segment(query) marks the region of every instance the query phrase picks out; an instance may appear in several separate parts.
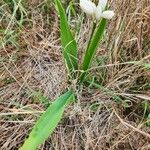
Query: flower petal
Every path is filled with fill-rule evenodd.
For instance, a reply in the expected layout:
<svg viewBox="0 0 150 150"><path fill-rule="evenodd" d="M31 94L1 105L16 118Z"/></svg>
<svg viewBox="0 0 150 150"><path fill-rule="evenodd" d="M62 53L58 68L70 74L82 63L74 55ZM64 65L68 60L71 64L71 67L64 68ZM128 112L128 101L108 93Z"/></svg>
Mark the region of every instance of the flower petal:
<svg viewBox="0 0 150 150"><path fill-rule="evenodd" d="M101 16L102 17L106 19L110 19L115 15L114 11L108 10L106 11L104 11Z"/></svg>
<svg viewBox="0 0 150 150"><path fill-rule="evenodd" d="M92 2L89 0L80 0L80 6L83 11L87 14L90 15L94 15L95 9L96 9L96 5Z"/></svg>
<svg viewBox="0 0 150 150"><path fill-rule="evenodd" d="M103 12L104 9L105 10L107 3L108 0L99 0L98 6L100 6Z"/></svg>
<svg viewBox="0 0 150 150"><path fill-rule="evenodd" d="M95 17L97 21L99 21L101 17L102 13L101 5L100 7L99 4L95 10Z"/></svg>

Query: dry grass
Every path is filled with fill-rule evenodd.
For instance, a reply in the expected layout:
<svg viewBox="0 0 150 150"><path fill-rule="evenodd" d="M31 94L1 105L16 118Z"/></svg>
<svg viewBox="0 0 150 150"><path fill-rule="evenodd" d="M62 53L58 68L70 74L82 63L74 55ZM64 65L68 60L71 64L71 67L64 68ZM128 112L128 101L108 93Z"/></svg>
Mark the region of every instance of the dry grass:
<svg viewBox="0 0 150 150"><path fill-rule="evenodd" d="M144 67L144 63L150 63L150 30L149 26L150 22L150 2L147 0L140 1L140 0L115 0L110 1L111 5L115 10L116 16L110 23L107 30L105 39L99 49L97 55L97 59L105 60L97 66L98 62L95 61L90 72L96 77L98 82L103 84L103 88L99 89L92 89L88 87L84 87L82 91L78 91L78 102L67 109L64 118L57 128L54 134L38 149L45 150L52 149L59 150L142 150L146 150L150 149L150 129L146 124L147 115L150 111L150 69ZM19 148L25 139L36 120L45 109L47 107L47 103L57 97L70 86L69 85L63 59L62 60L59 33L59 21L56 13L52 6L49 11L43 10L44 0L30 0L27 4L17 6L20 8L24 7L25 10L24 15L25 23L21 26L17 25L18 20L14 17L12 11L4 0L0 4L0 17L0 50L1 57L0 72L1 77L0 86L0 150L14 150ZM90 20L83 22L79 40L80 54L85 46L88 34L90 31ZM121 101L116 101L116 95ZM5 33L6 29L10 32Z"/></svg>

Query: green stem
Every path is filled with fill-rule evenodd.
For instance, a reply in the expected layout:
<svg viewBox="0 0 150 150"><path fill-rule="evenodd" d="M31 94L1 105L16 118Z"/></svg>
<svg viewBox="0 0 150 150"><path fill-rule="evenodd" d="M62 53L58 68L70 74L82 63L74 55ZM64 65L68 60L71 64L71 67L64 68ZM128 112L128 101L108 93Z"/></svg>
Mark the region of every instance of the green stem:
<svg viewBox="0 0 150 150"><path fill-rule="evenodd" d="M92 31L88 44L87 49L88 49L91 42L91 40L93 36L96 26L96 22L94 20L93 24Z"/></svg>
<svg viewBox="0 0 150 150"><path fill-rule="evenodd" d="M96 31L94 33L89 44L89 46L86 51L83 61L81 70L84 72L80 75L79 79L79 83L82 83L87 73L87 71L89 68L93 59L95 54L96 54L96 51L99 45L105 30L107 22L107 20L103 18L99 24Z"/></svg>

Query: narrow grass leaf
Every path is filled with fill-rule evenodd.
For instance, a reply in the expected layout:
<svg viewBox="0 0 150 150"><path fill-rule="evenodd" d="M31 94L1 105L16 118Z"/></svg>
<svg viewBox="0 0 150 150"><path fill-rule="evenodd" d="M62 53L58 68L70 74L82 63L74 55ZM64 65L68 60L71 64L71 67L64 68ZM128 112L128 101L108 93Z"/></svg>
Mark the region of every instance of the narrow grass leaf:
<svg viewBox="0 0 150 150"><path fill-rule="evenodd" d="M103 86L93 81L92 82L90 81L86 81L87 84L90 84L91 88L92 86L99 89L107 94L112 96L113 100L115 100L117 102L122 102L122 99L118 96L120 95L118 95L111 90L107 88L106 88Z"/></svg>
<svg viewBox="0 0 150 150"><path fill-rule="evenodd" d="M149 112L147 119L147 126L149 126L150 128L150 114Z"/></svg>
<svg viewBox="0 0 150 150"><path fill-rule="evenodd" d="M66 64L71 76L75 78L75 76L74 71L78 69L78 65L77 52L78 54L77 49L77 44L74 37L73 36L68 24L66 15L63 7L60 1L61 0L56 0L56 3L60 17L60 28L61 38L61 42L63 49L63 54Z"/></svg>
<svg viewBox="0 0 150 150"><path fill-rule="evenodd" d="M43 115L42 115L33 128L28 138L20 149L21 150L34 150L48 138L52 133L58 124L62 117L62 115L66 106L70 101L74 100L74 95L72 91L68 91L57 99L51 104Z"/></svg>
<svg viewBox="0 0 150 150"><path fill-rule="evenodd" d="M99 24L96 30L93 35L88 47L85 54L82 65L81 70L85 71L81 74L81 75L79 79L79 82L82 82L84 79L88 69L90 68L91 63L93 59L97 49L99 45L105 30L106 26L107 20L103 18Z"/></svg>

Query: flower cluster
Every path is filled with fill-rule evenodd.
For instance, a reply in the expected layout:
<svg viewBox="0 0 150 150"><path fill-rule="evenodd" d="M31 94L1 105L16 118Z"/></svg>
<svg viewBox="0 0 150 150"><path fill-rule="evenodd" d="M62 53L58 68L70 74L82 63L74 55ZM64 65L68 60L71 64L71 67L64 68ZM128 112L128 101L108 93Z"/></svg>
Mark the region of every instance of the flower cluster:
<svg viewBox="0 0 150 150"><path fill-rule="evenodd" d="M90 15L94 17L97 21L99 21L101 17L107 19L111 19L114 15L114 11L109 10L105 10L107 4L107 0L99 0L97 7L95 3L94 3L90 0L80 0L80 6L83 11L88 15Z"/></svg>

